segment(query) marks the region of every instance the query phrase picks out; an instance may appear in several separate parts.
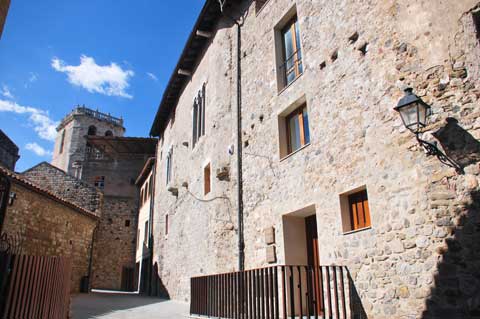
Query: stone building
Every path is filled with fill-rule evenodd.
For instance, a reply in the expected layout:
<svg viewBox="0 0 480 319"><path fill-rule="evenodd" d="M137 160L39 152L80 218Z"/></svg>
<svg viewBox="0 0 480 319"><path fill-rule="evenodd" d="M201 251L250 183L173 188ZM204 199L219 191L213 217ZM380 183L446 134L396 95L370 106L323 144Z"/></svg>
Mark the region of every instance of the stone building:
<svg viewBox="0 0 480 319"><path fill-rule="evenodd" d="M20 157L19 154L19 149L17 145L0 129L0 165L5 167L10 170L14 170L16 163Z"/></svg>
<svg viewBox="0 0 480 319"><path fill-rule="evenodd" d="M153 235L155 243L153 260L159 264L159 275L172 298L188 300L190 295L189 277L238 270L237 260L242 254L242 228L244 237L245 269L277 264L346 265L360 301L354 310L355 316L373 318L471 318L480 315L479 234L478 230L480 159L479 57L480 5L477 0L428 3L416 0L367 2L306 0L228 1L206 1L164 94L150 134L159 137L157 152ZM413 134L406 129L394 108L408 85L433 109L428 124L418 136L422 141L435 142L444 154L460 166L458 171L444 164L445 157L428 156ZM243 227L239 227L237 208L243 211Z"/></svg>
<svg viewBox="0 0 480 319"><path fill-rule="evenodd" d="M0 38L1 38L3 31L4 26L7 16L10 4L10 0L0 0Z"/></svg>
<svg viewBox="0 0 480 319"><path fill-rule="evenodd" d="M62 120L57 129L58 133L55 144L52 165L65 172L63 177L55 179L56 174L62 175L44 164L28 173L36 179L46 179L52 182L54 188L64 196L75 198L77 190L70 185L80 180L100 191L101 196L79 198L85 207L92 206L101 217L95 233L92 270L90 281L91 288L122 290L135 290L135 252L138 204L138 194L135 181L147 160L155 153L156 139L146 138L124 137L123 120L101 112L92 110L83 106L76 108Z"/></svg>
<svg viewBox="0 0 480 319"><path fill-rule="evenodd" d="M10 190L4 218L1 227L1 232L12 238L12 242L18 246L22 254L30 255L57 256L69 257L72 262L71 293L78 293L81 287L82 279L88 276L92 259L92 243L94 231L99 218L97 215L73 202L60 197L48 190L31 181L23 176L0 166L0 177L7 177L10 182Z"/></svg>

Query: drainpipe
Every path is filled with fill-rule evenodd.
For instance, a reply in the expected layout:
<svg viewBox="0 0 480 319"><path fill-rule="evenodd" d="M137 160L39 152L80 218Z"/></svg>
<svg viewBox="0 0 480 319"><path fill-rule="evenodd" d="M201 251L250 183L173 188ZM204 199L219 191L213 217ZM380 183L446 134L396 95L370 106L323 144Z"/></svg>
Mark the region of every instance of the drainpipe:
<svg viewBox="0 0 480 319"><path fill-rule="evenodd" d="M154 244L153 233L154 206L155 200L155 195L156 173L156 168L158 156L158 146L157 148L157 152L152 169L153 183L150 196L150 201L149 224L149 236L148 245L150 257L149 258L150 261L148 267L147 275L148 281L148 293L149 297L152 293L153 261L153 248Z"/></svg>
<svg viewBox="0 0 480 319"><path fill-rule="evenodd" d="M237 189L238 201L238 212L237 216L238 220L238 265L239 271L243 271L245 263L244 248L245 248L244 237L243 203L243 187L242 164L242 125L241 108L242 104L241 95L241 24L236 20L224 12L223 7L226 1L218 0L220 5L221 12L237 26L237 87L236 91L237 95L237 175L238 185Z"/></svg>

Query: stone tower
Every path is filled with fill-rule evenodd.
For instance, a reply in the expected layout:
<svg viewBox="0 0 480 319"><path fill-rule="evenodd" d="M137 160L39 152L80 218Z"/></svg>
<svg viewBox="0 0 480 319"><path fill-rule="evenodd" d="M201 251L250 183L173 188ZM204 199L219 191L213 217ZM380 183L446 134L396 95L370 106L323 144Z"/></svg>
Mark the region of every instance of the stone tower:
<svg viewBox="0 0 480 319"><path fill-rule="evenodd" d="M57 128L57 134L52 162L53 165L81 179L82 169L82 163L85 159L88 153L95 151L87 143L85 136L89 135L108 136L123 136L125 132L123 125L123 119L114 117L109 114L102 113L82 106L78 106L62 120L60 124Z"/></svg>

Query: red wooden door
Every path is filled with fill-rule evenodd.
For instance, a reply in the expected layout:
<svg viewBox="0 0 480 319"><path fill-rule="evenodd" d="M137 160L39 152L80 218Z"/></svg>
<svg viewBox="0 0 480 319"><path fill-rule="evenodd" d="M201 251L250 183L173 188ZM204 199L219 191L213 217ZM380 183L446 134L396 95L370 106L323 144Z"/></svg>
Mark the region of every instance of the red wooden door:
<svg viewBox="0 0 480 319"><path fill-rule="evenodd" d="M321 302L322 298L322 288L321 281L322 279L320 271L319 251L318 242L318 235L317 228L316 215L312 215L305 219L306 228L308 265L314 267L314 278L313 287L315 296L312 296L312 300L315 300L315 303L310 303L309 305L311 314L316 304L316 311L319 315L323 314Z"/></svg>

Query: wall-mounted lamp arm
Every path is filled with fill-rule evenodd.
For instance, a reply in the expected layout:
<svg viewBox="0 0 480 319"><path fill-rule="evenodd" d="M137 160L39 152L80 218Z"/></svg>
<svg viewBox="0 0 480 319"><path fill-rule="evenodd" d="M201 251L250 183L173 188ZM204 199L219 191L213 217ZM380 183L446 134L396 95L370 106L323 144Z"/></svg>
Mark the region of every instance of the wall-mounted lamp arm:
<svg viewBox="0 0 480 319"><path fill-rule="evenodd" d="M416 137L416 138L419 143L424 149L428 157L433 155L436 156L439 160L441 162L446 165L455 169L457 173L462 174L464 173L462 166L458 163L452 159L450 158L437 147L437 143L436 142L432 143L424 140L420 138L418 133L417 132Z"/></svg>

